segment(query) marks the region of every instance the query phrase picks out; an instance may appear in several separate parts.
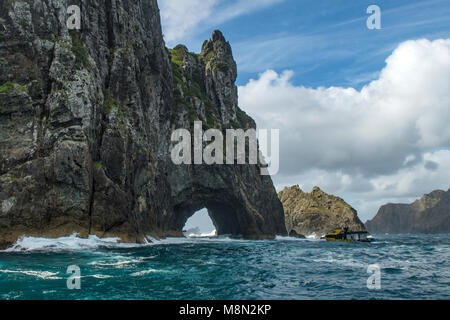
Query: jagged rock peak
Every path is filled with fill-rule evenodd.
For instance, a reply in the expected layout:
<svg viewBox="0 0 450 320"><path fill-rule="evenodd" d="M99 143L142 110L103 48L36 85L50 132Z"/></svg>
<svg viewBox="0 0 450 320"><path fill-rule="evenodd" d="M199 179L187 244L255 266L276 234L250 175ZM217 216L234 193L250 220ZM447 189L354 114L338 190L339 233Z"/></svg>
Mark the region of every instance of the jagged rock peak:
<svg viewBox="0 0 450 320"><path fill-rule="evenodd" d="M315 193L324 193L318 186L316 186L314 187L313 188L311 192L314 194Z"/></svg>
<svg viewBox="0 0 450 320"><path fill-rule="evenodd" d="M303 192L299 185L295 185L290 187L285 187L280 193L292 194L303 193Z"/></svg>
<svg viewBox="0 0 450 320"><path fill-rule="evenodd" d="M442 190L435 190L428 194L425 194L422 198L422 199L431 198L438 198L440 199L446 192Z"/></svg>
<svg viewBox="0 0 450 320"><path fill-rule="evenodd" d="M181 50L183 52L187 53L188 52L188 48L184 45L183 44L179 44L175 46L174 49L174 50L178 50L176 51Z"/></svg>
<svg viewBox="0 0 450 320"><path fill-rule="evenodd" d="M212 34L211 41L215 42L216 41L221 41L225 42L225 38L220 30L214 30Z"/></svg>
<svg viewBox="0 0 450 320"><path fill-rule="evenodd" d="M230 45L225 39L220 31L214 31L210 40L205 40L200 54L196 54L188 51L186 47L182 45L178 45L174 48L169 50L174 71L175 88L174 97L181 97L189 96L191 93L195 93L196 97L192 97L191 101L187 101L187 105L192 105L188 111L188 117L192 119L196 117L201 120L208 123L208 127L223 127L213 120L216 119L227 126L247 128L255 127L254 121L249 118L238 106L238 96L237 87L235 83L237 76L237 66L232 54L232 50ZM186 101L177 100L181 106L186 106Z"/></svg>
<svg viewBox="0 0 450 320"><path fill-rule="evenodd" d="M212 34L210 40L205 40L202 46L201 56L205 57L210 58L213 52L216 58L220 58L224 60L233 59L232 50L230 43L226 40L221 31L215 30Z"/></svg>
<svg viewBox="0 0 450 320"><path fill-rule="evenodd" d="M214 30L210 39L209 40L205 40L202 46L202 53L206 53L214 49L214 43L222 44L226 44L231 47L227 41L226 40L222 32L218 30Z"/></svg>

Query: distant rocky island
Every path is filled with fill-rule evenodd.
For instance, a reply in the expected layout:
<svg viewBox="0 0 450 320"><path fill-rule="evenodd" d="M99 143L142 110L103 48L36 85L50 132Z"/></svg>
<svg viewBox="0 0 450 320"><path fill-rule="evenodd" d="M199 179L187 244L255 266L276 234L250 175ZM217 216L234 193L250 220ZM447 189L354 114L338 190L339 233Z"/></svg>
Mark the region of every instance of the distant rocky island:
<svg viewBox="0 0 450 320"><path fill-rule="evenodd" d="M437 190L425 195L420 199L410 204L387 204L381 207L375 217L371 220L366 222L367 229L372 233L385 233L398 234L402 233L423 234L431 234L450 233L450 189L446 192L442 190Z"/></svg>
<svg viewBox="0 0 450 320"><path fill-rule="evenodd" d="M288 232L291 236L312 235L320 236L337 228L346 227L355 231L365 230L365 226L358 217L357 211L348 204L342 198L327 194L318 187L314 187L310 193L303 192L297 184L296 186L288 187L281 191L278 195L283 205L285 213L286 227Z"/></svg>

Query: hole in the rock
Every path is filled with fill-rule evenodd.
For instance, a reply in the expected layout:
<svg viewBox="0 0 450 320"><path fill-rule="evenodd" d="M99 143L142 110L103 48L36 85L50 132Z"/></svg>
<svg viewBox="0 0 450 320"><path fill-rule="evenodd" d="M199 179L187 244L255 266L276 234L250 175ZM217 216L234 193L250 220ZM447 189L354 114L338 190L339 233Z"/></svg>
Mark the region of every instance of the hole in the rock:
<svg viewBox="0 0 450 320"><path fill-rule="evenodd" d="M183 229L183 234L187 237L212 237L217 235L216 228L213 223L206 208L204 208L194 213L187 221Z"/></svg>

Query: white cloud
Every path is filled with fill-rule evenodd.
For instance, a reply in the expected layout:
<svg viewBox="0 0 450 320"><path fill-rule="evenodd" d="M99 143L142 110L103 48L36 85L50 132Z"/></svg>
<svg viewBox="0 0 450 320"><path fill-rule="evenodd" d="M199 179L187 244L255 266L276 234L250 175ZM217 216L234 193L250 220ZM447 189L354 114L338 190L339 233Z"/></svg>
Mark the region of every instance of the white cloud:
<svg viewBox="0 0 450 320"><path fill-rule="evenodd" d="M361 207L373 210L373 205L389 199L409 199L438 188L449 188L450 174L450 150L437 151L450 146L450 39L430 41L422 39L401 43L387 60L386 66L380 73L378 78L359 91L352 88L331 87L314 89L295 86L290 82L294 72L288 71L279 74L271 70L264 72L260 77L239 88L240 104L257 122L260 128L281 128L280 175L274 178L276 185L282 185L307 182L308 188L315 184L346 196ZM363 212L367 218L376 212Z"/></svg>
<svg viewBox="0 0 450 320"><path fill-rule="evenodd" d="M231 1L226 5L221 7L217 7L217 13L213 19L215 23L221 23L232 19L239 16L243 15L260 10L273 5L285 1L283 0L260 0L256 1L240 0Z"/></svg>
<svg viewBox="0 0 450 320"><path fill-rule="evenodd" d="M158 0L161 13L161 17L165 36L165 40L169 43L183 39L187 33L193 31L199 23L205 20L211 16L213 11L213 8L218 1L216 0Z"/></svg>
<svg viewBox="0 0 450 320"><path fill-rule="evenodd" d="M265 8L285 0L261 0L257 1L239 0L226 1L214 0L158 0L161 12L161 17L166 41L169 45L173 45L178 41L183 41L197 32L199 27L210 28L237 17L243 15Z"/></svg>
<svg viewBox="0 0 450 320"><path fill-rule="evenodd" d="M376 176L369 178L356 173L352 174L344 173L338 169L316 169L306 170L299 174L281 175L273 177L277 190L281 190L286 186L297 184L305 191L310 191L313 186L319 186L326 192L338 195L343 198L358 210L360 218L364 221L372 218L376 213L381 205L388 203L410 203L425 194L437 189L447 190L450 186L450 150L440 150L435 152L425 153L422 161L412 166L403 168L393 174Z"/></svg>

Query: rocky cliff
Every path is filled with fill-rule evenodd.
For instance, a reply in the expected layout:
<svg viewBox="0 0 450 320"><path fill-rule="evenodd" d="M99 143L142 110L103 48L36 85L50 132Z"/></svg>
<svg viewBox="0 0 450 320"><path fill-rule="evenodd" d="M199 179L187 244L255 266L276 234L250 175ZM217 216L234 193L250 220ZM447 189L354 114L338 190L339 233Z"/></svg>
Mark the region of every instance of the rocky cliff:
<svg viewBox="0 0 450 320"><path fill-rule="evenodd" d="M356 211L342 199L324 192L319 187L314 187L311 193L306 193L301 190L299 186L291 186L279 192L279 197L283 205L285 213L286 227L289 233L293 232L302 235L310 235L314 234L318 237L342 227L347 227L352 231L356 231L365 230L364 224L359 219Z"/></svg>
<svg viewBox="0 0 450 320"><path fill-rule="evenodd" d="M386 233L397 234L402 233L425 234L429 234L450 233L450 189L446 192L441 190L437 190L425 195L420 199L410 204L388 204L381 207L374 219L366 222L366 226L371 233Z"/></svg>
<svg viewBox="0 0 450 320"><path fill-rule="evenodd" d="M119 236L125 241L143 241L146 235L161 237L172 235L181 236L185 221L198 209L207 207L219 234L240 234L247 238L265 238L285 233L283 209L269 176L260 176L259 165L174 165L170 158L172 130L180 128L192 129L193 120L202 120L205 127L226 128L255 128L255 122L239 109L235 82L237 71L230 46L218 30L204 44L201 54L190 53L183 45L169 51L165 47L156 0L9 0L1 0L0 8L0 246L5 247L23 235L55 237L77 232L81 235ZM66 26L68 5L78 5L81 9L82 30L69 31Z"/></svg>

